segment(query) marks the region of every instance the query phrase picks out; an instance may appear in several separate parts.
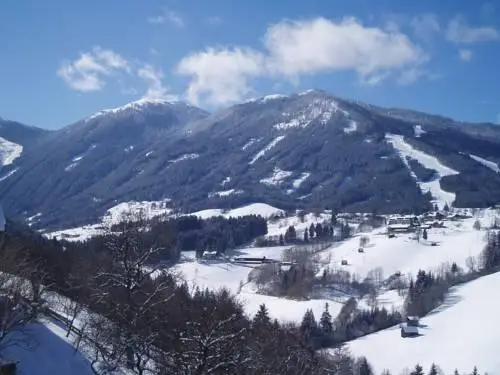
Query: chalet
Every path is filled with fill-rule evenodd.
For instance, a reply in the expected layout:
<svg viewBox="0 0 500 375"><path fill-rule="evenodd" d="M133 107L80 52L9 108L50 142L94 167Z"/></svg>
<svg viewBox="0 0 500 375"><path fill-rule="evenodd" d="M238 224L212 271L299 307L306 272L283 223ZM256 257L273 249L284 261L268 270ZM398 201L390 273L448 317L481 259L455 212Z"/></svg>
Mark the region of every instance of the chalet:
<svg viewBox="0 0 500 375"><path fill-rule="evenodd" d="M415 316L408 316L405 322L400 324L401 333L401 337L405 337L418 336L419 334L419 329L418 331L419 323L419 318Z"/></svg>
<svg viewBox="0 0 500 375"><path fill-rule="evenodd" d="M388 232L409 232L415 230L420 224L416 216L409 215L407 216L395 216L388 218L387 224L387 228Z"/></svg>

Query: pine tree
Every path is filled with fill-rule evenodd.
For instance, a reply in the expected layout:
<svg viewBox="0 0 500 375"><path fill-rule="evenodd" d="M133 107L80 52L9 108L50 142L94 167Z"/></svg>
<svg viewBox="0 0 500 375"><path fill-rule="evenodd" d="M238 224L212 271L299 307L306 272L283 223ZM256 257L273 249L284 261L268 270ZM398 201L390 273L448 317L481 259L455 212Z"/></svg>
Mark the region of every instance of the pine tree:
<svg viewBox="0 0 500 375"><path fill-rule="evenodd" d="M374 375L374 372L366 357L359 357L356 363L357 371L357 375Z"/></svg>
<svg viewBox="0 0 500 375"><path fill-rule="evenodd" d="M472 375L479 375L478 370L476 366L474 366L473 370Z"/></svg>
<svg viewBox="0 0 500 375"><path fill-rule="evenodd" d="M318 329L318 325L317 323L313 312L312 309L308 309L304 315L301 324L300 328L303 333L310 333L310 334L314 332Z"/></svg>
<svg viewBox="0 0 500 375"><path fill-rule="evenodd" d="M421 365L417 364L415 367L415 368L411 373L410 371L410 375L424 375L423 368Z"/></svg>
<svg viewBox="0 0 500 375"><path fill-rule="evenodd" d="M309 237L307 228L304 232L304 242L307 242L305 243L309 242Z"/></svg>
<svg viewBox="0 0 500 375"><path fill-rule="evenodd" d="M270 326L271 324L271 320L269 316L268 310L265 304L261 304L258 311L254 317L253 322L254 327L259 327Z"/></svg>
<svg viewBox="0 0 500 375"><path fill-rule="evenodd" d="M319 223L317 223L315 228L316 236L319 238L323 237L323 228L321 224Z"/></svg>
<svg viewBox="0 0 500 375"><path fill-rule="evenodd" d="M457 369L454 370L454 375L460 375Z"/></svg>
<svg viewBox="0 0 500 375"><path fill-rule="evenodd" d="M310 227L309 228L309 237L310 239L314 238L315 234L315 228L314 224L311 223Z"/></svg>
<svg viewBox="0 0 500 375"><path fill-rule="evenodd" d="M282 246L285 244L283 234L280 234L279 241L279 245Z"/></svg>
<svg viewBox="0 0 500 375"><path fill-rule="evenodd" d="M449 212L450 211L450 207L449 207L448 203L445 203L444 208L443 206L443 210L446 212Z"/></svg>
<svg viewBox="0 0 500 375"><path fill-rule="evenodd" d="M437 367L433 362L432 364L429 371L428 375L438 375L438 372Z"/></svg>
<svg viewBox="0 0 500 375"><path fill-rule="evenodd" d="M423 232L422 237L424 240L427 240L428 237L427 230L424 228Z"/></svg>
<svg viewBox="0 0 500 375"><path fill-rule="evenodd" d="M329 307L328 303L325 303L325 309L323 313L322 314L320 321L320 327L323 333L327 335L331 334L333 330L332 316L329 312Z"/></svg>

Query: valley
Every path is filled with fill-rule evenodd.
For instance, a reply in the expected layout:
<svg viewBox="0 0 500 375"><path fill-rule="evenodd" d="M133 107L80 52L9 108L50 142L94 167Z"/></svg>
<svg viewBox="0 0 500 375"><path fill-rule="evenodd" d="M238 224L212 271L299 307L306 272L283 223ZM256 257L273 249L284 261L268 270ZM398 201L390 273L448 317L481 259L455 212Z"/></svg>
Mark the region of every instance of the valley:
<svg viewBox="0 0 500 375"><path fill-rule="evenodd" d="M127 366L143 369L160 364L157 356L141 353L145 362L131 366L126 359L127 340L101 336L103 327L113 334L117 321L135 325L148 318L146 333L155 349L169 341L153 332L172 332L171 321L207 336L211 328L193 328L192 322L211 322L212 315L222 314L235 333L241 324L252 327L261 319L274 323L261 331L285 335L298 353L305 344L328 362L365 356L378 374L387 368L393 375L411 371L417 363L427 368L436 363L446 373L466 373L475 366L493 375L498 364L491 350L493 336L483 335L476 348L457 360L452 354L465 351L464 344L447 345L458 323L475 303L496 311L484 291L496 284L500 264L496 239L500 217L495 205L500 201L498 172L500 131L490 128L482 134L472 125L404 110L389 110L338 98L316 89L290 95L273 95L239 104L212 114L179 101L145 100L98 112L59 131L13 138L0 127L1 155L0 193L7 217L7 236L23 238L45 263L52 280L44 293L46 311L29 323L40 346L33 349L9 349L6 354L28 372L44 357L48 358L39 373L52 373L58 365L54 358L61 353L69 367L84 375L108 365L121 374ZM141 287L141 293L154 293L143 303L152 304L145 317L135 301L123 311L108 305L102 291L120 300L120 290L139 300L134 288L122 290L126 278ZM420 317L419 337L401 338L399 324L412 314ZM418 218L419 225L394 233L390 221L396 217L399 223ZM82 283L79 272L108 280L104 284ZM484 327L495 325L494 313L476 316ZM102 340L123 354L113 357L98 343ZM156 291L173 291L164 301L153 302ZM180 306L191 306L187 317L180 314ZM472 340L470 328L461 328L464 335ZM205 317L199 303L213 311ZM269 339L244 336L253 343ZM380 351L390 346L397 355ZM122 273L119 268L134 269L134 273ZM175 345L191 346L181 339ZM8 277L1 288L9 289ZM73 320L75 331L66 325ZM331 349L343 343L344 349Z"/></svg>

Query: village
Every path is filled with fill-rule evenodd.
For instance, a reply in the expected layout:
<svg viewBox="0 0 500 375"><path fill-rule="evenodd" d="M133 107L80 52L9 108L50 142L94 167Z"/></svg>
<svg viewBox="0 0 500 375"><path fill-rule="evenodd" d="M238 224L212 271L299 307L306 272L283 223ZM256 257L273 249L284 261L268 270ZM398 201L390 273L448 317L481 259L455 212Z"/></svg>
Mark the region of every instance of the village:
<svg viewBox="0 0 500 375"><path fill-rule="evenodd" d="M200 288L216 289L224 286L238 295L247 307L248 313L253 314L261 303L265 303L274 317L285 320L299 321L306 310L312 309L318 317L327 302L332 315L338 314L346 302L353 298L357 301L355 308L371 308L376 306L403 311L409 283L419 270L438 271L446 265L469 271L479 266L479 254L483 248L487 228L497 227L496 210L459 210L454 208L433 211L419 215L336 214L333 235L320 238L310 236L309 229L313 226L327 227L332 224L331 212L305 214L298 212L295 216L269 217L268 235L255 241L253 245L221 254L209 251L183 254L183 260L175 268ZM400 325L401 337L419 336L419 316L406 316ZM342 237L341 228L344 224L349 227L349 234ZM295 232L294 236L290 239L290 232Z"/></svg>

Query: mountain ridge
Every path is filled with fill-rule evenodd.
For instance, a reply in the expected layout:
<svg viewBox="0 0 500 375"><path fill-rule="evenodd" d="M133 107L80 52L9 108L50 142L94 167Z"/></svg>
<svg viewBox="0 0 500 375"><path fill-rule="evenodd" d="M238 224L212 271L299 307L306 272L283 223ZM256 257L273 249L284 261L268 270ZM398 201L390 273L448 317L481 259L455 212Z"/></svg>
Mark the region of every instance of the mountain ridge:
<svg viewBox="0 0 500 375"><path fill-rule="evenodd" d="M455 193L457 206L488 206L500 200L500 176L468 155L473 155L493 163L500 163L500 129L478 126L428 114L415 115L415 111L391 110L343 99L320 90L309 90L289 95L267 95L211 113L182 102L132 103L83 119L44 138L39 147L26 153L13 164L18 172L0 182L0 191L7 212L22 217L29 217L41 212L39 226L44 227L69 227L94 221L108 208L120 202L171 199L173 207L182 211L194 211L207 208L232 208L258 201L284 208L330 208L361 211L420 211L428 208L433 198L421 189L419 160L410 162L419 171L409 170L406 162L385 137L389 134L401 135L408 145L435 158L448 167L458 171L455 175L442 176L438 183L441 189ZM25 198L29 191L31 200Z"/></svg>

